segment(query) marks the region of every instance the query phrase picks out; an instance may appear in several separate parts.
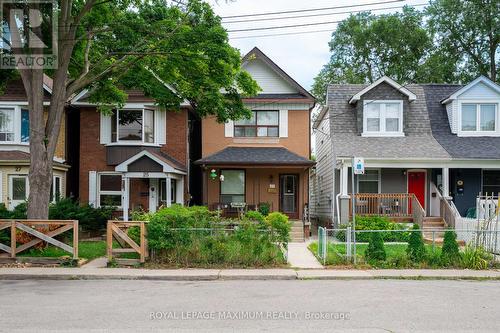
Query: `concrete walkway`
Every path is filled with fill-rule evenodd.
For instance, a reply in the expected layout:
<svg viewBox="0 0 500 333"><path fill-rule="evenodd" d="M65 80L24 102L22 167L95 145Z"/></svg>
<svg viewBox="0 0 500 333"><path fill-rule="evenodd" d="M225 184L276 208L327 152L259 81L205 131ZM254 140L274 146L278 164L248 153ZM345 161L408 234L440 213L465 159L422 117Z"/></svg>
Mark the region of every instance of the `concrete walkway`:
<svg viewBox="0 0 500 333"><path fill-rule="evenodd" d="M300 243L292 243L294 242L288 244L288 261L291 267L295 268L306 269L322 269L323 267L318 261L314 255L310 252L308 248L307 248L309 244L304 242Z"/></svg>
<svg viewBox="0 0 500 333"><path fill-rule="evenodd" d="M0 280L153 280L176 281L200 281L223 280L348 280L387 279L413 279L444 280L500 280L500 270L486 270L482 271L445 269L441 270L414 269L392 270L342 270L320 269L297 270L289 269L169 269L162 270L122 268L0 268Z"/></svg>
<svg viewBox="0 0 500 333"><path fill-rule="evenodd" d="M95 268L106 268L107 266L107 258L105 257L100 257L95 259L94 259L85 264L80 267L86 269Z"/></svg>

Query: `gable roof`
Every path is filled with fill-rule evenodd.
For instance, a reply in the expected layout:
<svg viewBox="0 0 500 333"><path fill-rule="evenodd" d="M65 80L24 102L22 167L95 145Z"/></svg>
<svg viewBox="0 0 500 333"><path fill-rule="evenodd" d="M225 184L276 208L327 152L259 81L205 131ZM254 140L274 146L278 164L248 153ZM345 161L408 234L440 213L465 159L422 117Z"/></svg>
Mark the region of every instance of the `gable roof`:
<svg viewBox="0 0 500 333"><path fill-rule="evenodd" d="M195 164L214 165L282 165L305 166L310 166L316 163L312 161L296 154L283 147L236 147L227 147L213 154L199 160L195 162Z"/></svg>
<svg viewBox="0 0 500 333"><path fill-rule="evenodd" d="M354 104L362 98L360 97L380 84L385 82L409 98L409 101L412 101L416 99L416 95L411 91L385 75L374 82L355 94L349 101L350 104Z"/></svg>
<svg viewBox="0 0 500 333"><path fill-rule="evenodd" d="M500 85L499 85L485 76L480 76L468 84L455 91L450 95L442 100L442 104L446 104L450 102L470 89L476 85L480 83L482 83L486 85L500 94Z"/></svg>
<svg viewBox="0 0 500 333"><path fill-rule="evenodd" d="M298 96L292 96L296 98L299 97L304 97L313 101L317 99L311 94L289 75L274 62L257 47L255 47L245 55L242 60L243 63L249 62L254 57L262 61L279 76L291 86L299 92Z"/></svg>
<svg viewBox="0 0 500 333"><path fill-rule="evenodd" d="M128 166L135 162L144 157L148 158L157 163L162 167L163 172L171 173L186 174L184 169L176 163L162 154L152 151L147 150L143 150L138 153L132 156L115 167L115 171L122 172L128 172Z"/></svg>

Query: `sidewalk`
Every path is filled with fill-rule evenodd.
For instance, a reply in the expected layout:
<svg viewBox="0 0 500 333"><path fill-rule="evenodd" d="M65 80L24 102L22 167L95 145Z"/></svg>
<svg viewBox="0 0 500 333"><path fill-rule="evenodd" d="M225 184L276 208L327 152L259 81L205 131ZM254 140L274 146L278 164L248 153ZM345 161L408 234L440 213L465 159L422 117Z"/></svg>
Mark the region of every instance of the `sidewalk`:
<svg viewBox="0 0 500 333"><path fill-rule="evenodd" d="M288 262L292 268L309 269L322 269L323 267L318 261L308 248L309 242L295 243L288 243Z"/></svg>
<svg viewBox="0 0 500 333"><path fill-rule="evenodd" d="M203 281L226 280L310 280L314 279L331 280L355 280L378 279L399 279L460 280L500 280L500 271L496 270L477 271L471 270L342 270L323 270L263 269L182 269L157 270L124 268L89 268L0 268L0 280L72 280L76 279L83 280L154 280L177 281Z"/></svg>

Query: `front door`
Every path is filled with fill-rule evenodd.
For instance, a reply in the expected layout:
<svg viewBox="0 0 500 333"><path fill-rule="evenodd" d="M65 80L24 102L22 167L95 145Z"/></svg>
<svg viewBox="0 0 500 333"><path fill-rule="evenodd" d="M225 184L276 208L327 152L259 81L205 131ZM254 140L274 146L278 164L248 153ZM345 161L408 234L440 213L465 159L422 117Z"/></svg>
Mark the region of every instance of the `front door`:
<svg viewBox="0 0 500 333"><path fill-rule="evenodd" d="M426 209L425 204L426 182L426 172L422 171L408 171L408 194L413 193L416 197L423 208Z"/></svg>
<svg viewBox="0 0 500 333"><path fill-rule="evenodd" d="M280 175L280 211L285 214L292 218L298 219L298 206L297 202L298 196L298 175Z"/></svg>
<svg viewBox="0 0 500 333"><path fill-rule="evenodd" d="M9 204L9 208L12 209L21 203L25 202L28 198L29 189L28 176L26 175L9 175L9 196L8 200Z"/></svg>

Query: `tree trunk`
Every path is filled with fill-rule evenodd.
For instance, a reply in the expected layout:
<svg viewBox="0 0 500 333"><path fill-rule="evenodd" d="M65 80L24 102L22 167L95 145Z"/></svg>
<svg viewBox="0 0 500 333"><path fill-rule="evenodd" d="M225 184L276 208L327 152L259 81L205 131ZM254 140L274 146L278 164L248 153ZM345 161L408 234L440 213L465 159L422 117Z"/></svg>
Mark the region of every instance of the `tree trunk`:
<svg viewBox="0 0 500 333"><path fill-rule="evenodd" d="M48 206L50 198L50 190L52 179L52 158L48 156L47 152L45 132L45 124L43 104L43 98L44 94L43 85L43 71L41 70L32 70L31 91L31 99L29 96L30 112L30 161L29 184L29 193L27 214L29 219L48 219Z"/></svg>

